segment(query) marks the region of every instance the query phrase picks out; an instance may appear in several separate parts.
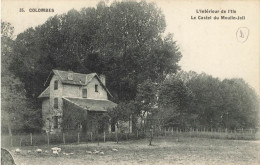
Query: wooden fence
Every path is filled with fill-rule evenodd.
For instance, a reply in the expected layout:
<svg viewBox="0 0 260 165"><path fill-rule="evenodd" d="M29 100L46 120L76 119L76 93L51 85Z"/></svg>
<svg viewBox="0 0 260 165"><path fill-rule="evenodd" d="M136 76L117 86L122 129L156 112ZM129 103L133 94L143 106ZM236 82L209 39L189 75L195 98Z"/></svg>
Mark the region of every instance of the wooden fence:
<svg viewBox="0 0 260 165"><path fill-rule="evenodd" d="M109 133L109 134L105 132L101 134L95 134L91 132L83 134L84 133L64 133L50 134L46 133L38 134L20 134L11 136L7 135L2 135L1 138L1 142L3 147L18 146L34 146L45 145L62 144L77 143L96 142L117 141L127 140L132 139L137 139L146 137L141 133L137 136L135 134L123 133Z"/></svg>
<svg viewBox="0 0 260 165"><path fill-rule="evenodd" d="M164 128L162 129L152 129L144 131L145 130L137 130L133 133L129 134L130 133L107 133L105 132L101 134L95 134L91 132L83 134L84 133L68 133L50 134L46 133L42 134L22 134L10 136L6 135L2 135L1 140L3 147L18 146L33 146L46 145L61 144L78 143L95 142L118 141L128 140L132 139L149 138L152 136L154 138L161 138L167 136L167 137L178 138L186 137L195 138L214 138L223 139L246 140L260 140L260 134L254 129L242 129L230 130L224 129L226 130L220 129L201 129L187 128L183 129L175 128Z"/></svg>

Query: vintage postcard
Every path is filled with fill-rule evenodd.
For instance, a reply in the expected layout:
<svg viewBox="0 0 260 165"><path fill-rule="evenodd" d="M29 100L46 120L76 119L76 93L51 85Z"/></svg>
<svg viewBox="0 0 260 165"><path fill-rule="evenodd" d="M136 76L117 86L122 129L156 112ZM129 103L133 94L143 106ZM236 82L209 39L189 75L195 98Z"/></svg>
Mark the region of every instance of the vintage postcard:
<svg viewBox="0 0 260 165"><path fill-rule="evenodd" d="M22 165L51 164L195 164L260 164L260 158L260 111L260 0L254 0L141 0L103 0L78 0L74 1L64 0L1 0L1 163Z"/></svg>

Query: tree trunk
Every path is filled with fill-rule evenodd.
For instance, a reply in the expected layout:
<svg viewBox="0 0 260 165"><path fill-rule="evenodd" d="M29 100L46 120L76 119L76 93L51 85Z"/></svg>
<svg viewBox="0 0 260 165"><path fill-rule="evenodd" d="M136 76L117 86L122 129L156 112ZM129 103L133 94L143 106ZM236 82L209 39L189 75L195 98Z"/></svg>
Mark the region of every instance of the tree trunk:
<svg viewBox="0 0 260 165"><path fill-rule="evenodd" d="M152 145L153 135L153 130L150 131L150 136L149 145L151 146Z"/></svg>
<svg viewBox="0 0 260 165"><path fill-rule="evenodd" d="M129 134L130 132L130 125L131 123L130 122L131 118L129 114Z"/></svg>
<svg viewBox="0 0 260 165"><path fill-rule="evenodd" d="M118 137L118 121L116 124L117 129L116 130L116 138L117 144L119 142Z"/></svg>

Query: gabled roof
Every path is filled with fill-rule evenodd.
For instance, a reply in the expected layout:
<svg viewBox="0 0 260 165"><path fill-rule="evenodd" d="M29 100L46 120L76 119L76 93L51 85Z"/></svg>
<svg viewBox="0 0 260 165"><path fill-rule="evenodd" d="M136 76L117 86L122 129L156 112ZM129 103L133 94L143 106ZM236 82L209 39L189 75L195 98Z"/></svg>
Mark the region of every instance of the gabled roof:
<svg viewBox="0 0 260 165"><path fill-rule="evenodd" d="M111 97L113 97L112 95L103 83L100 78L96 73L85 74L72 72L73 71L66 71L56 70L54 68L48 77L45 83L45 84L47 83L50 78L51 80L51 78L53 74L57 75L63 84L80 85L86 85L95 77L96 77L102 86L107 92ZM73 79L72 80L68 79L69 75L69 73L72 78L73 76ZM40 97L43 93L39 96Z"/></svg>
<svg viewBox="0 0 260 165"><path fill-rule="evenodd" d="M77 98L73 98L63 97L62 99L67 102L71 104L73 104L84 109L84 110L91 111L100 111L104 112L107 111L108 108L113 108L117 106L118 105L113 102L108 100L97 100L91 99Z"/></svg>
<svg viewBox="0 0 260 165"><path fill-rule="evenodd" d="M76 73L71 71L52 70L54 74L58 76L62 82L63 83L67 84L80 85L87 85L87 84L91 79L92 81L92 78L96 76L98 77L99 76L95 73L87 74ZM69 74L71 74L73 78L72 80L68 80Z"/></svg>
<svg viewBox="0 0 260 165"><path fill-rule="evenodd" d="M40 98L49 98L50 93L50 89L49 86L37 97Z"/></svg>

